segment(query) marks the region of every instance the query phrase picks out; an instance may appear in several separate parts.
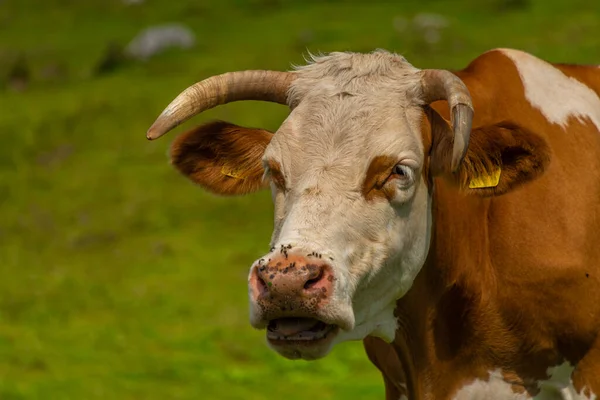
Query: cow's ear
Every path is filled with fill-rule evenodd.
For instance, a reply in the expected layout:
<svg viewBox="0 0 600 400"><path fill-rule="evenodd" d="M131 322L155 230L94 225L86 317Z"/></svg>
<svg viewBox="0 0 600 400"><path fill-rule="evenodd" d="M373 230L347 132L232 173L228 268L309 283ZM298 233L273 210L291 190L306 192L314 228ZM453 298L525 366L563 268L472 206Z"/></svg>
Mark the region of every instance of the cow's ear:
<svg viewBox="0 0 600 400"><path fill-rule="evenodd" d="M263 180L264 170L262 164L262 156L272 137L272 133L265 130L241 127L222 121L213 121L195 128L182 134L176 138L171 147L171 164L184 175L207 190L220 195L238 195L250 193L267 187L268 183Z"/></svg>
<svg viewBox="0 0 600 400"><path fill-rule="evenodd" d="M519 186L535 179L543 174L550 161L550 150L545 140L533 132L514 123L506 122L479 127L472 130L468 148L465 157L458 170L454 173L449 172L452 152L451 128L440 116L438 121L432 122L431 126L433 139L431 158L431 170L434 175L442 176L469 194L485 196L501 195Z"/></svg>

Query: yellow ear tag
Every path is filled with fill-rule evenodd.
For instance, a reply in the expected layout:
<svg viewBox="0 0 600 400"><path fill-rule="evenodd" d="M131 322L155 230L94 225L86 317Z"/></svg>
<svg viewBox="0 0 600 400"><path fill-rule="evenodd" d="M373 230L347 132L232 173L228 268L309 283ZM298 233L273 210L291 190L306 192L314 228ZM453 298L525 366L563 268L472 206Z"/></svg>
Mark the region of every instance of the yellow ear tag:
<svg viewBox="0 0 600 400"><path fill-rule="evenodd" d="M491 174L487 175L480 176L472 179L469 184L469 188L474 189L496 187L499 183L501 172L501 167L497 167Z"/></svg>
<svg viewBox="0 0 600 400"><path fill-rule="evenodd" d="M230 167L226 165L224 165L221 170L221 173L232 178L244 180L246 176L243 170L237 170Z"/></svg>

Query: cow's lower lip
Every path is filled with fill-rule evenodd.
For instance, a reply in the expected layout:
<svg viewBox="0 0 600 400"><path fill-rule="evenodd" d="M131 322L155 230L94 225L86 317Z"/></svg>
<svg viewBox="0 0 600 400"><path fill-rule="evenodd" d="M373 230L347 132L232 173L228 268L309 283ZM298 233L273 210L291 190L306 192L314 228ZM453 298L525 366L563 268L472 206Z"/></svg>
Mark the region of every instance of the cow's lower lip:
<svg viewBox="0 0 600 400"><path fill-rule="evenodd" d="M285 345L288 344L313 344L326 340L338 331L337 325L329 324L313 318L282 318L269 321L267 329L267 339L273 344ZM284 329L280 327L285 324L289 325L295 323L302 327L299 329Z"/></svg>

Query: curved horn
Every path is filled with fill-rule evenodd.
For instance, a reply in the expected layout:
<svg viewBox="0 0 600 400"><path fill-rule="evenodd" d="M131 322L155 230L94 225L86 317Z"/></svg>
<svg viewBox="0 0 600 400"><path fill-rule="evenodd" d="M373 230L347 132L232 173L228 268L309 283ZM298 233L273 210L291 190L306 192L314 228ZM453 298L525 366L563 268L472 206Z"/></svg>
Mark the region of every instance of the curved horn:
<svg viewBox="0 0 600 400"><path fill-rule="evenodd" d="M164 110L147 132L147 136L149 140L157 139L180 124L198 114L213 107L231 102L243 100L259 100L287 104L287 91L295 76L293 72L285 72L261 70L249 70L232 72L210 77L187 88L174 99Z"/></svg>
<svg viewBox="0 0 600 400"><path fill-rule="evenodd" d="M447 100L451 111L453 131L453 149L451 169L453 173L457 170L465 155L468 147L473 117L473 107L471 97L467 87L458 77L449 71L431 69L421 71L421 83L425 102L430 103L439 100Z"/></svg>

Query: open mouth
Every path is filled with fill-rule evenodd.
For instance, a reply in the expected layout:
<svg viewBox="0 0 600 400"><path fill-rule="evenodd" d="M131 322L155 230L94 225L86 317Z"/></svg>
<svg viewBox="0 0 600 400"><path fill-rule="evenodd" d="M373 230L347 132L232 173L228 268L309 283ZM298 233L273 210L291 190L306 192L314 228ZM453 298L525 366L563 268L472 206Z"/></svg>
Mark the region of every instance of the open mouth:
<svg viewBox="0 0 600 400"><path fill-rule="evenodd" d="M326 339L339 329L337 326L323 322L313 318L278 318L270 321L267 328L267 338L271 343L282 344L289 344L290 342L312 344Z"/></svg>

